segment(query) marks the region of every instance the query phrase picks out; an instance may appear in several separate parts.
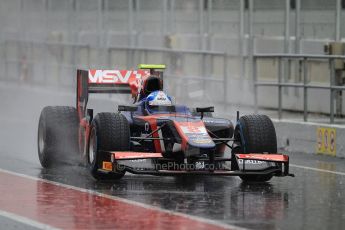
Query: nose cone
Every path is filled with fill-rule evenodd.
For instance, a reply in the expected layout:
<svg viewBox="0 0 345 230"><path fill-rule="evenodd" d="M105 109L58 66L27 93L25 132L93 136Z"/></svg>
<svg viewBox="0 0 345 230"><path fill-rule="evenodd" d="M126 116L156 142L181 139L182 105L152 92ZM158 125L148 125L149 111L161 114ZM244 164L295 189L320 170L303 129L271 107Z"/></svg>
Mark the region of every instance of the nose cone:
<svg viewBox="0 0 345 230"><path fill-rule="evenodd" d="M215 146L215 144L211 138L207 135L202 135L198 134L200 135L190 135L188 141L188 145L193 146L191 147L204 148L214 148Z"/></svg>
<svg viewBox="0 0 345 230"><path fill-rule="evenodd" d="M187 145L191 147L198 148L214 148L215 144L209 135L207 131L203 122L199 120L199 121L177 122L175 122L175 126L179 133L182 139L182 147L184 144L186 148L188 146Z"/></svg>

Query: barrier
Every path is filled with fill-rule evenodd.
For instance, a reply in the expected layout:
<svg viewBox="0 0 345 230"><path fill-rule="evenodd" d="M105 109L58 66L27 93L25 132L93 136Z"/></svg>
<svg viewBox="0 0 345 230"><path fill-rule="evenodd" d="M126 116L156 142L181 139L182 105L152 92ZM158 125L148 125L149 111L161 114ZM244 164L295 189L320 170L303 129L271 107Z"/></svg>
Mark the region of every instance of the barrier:
<svg viewBox="0 0 345 230"><path fill-rule="evenodd" d="M218 52L202 50L171 49L165 48L155 48L115 46L105 48L95 47L85 44L44 42L13 40L7 40L1 45L4 58L2 61L2 65L4 72L0 76L3 80L10 81L15 81L38 85L51 85L61 87L75 87L75 80L74 78L76 69L81 68L89 69L90 68L118 68L131 69L136 68L138 63L162 63L167 64L166 78L167 86L177 95L185 94L185 96L201 93L204 97L208 91L212 91L216 93L209 93L208 96L213 97L211 101L227 104L229 95L228 94L228 63L239 58L234 55L230 55L223 52ZM196 85L193 90L192 84Z"/></svg>
<svg viewBox="0 0 345 230"><path fill-rule="evenodd" d="M303 88L303 115L304 121L307 121L308 115L308 89L315 89L330 90L330 123L334 123L334 108L335 92L345 90L345 86L341 86L335 85L335 59L345 60L345 56L333 55L316 55L294 54L253 54L252 70L253 69L252 76L254 84L254 99L255 111L259 110L258 109L258 87L266 86L278 88L278 116L280 120L282 117L282 90L284 87ZM314 60L316 59L321 59L329 61L330 81L328 86L324 85L310 84L307 79L308 77L307 64L309 60ZM257 59L278 59L278 65L277 82L270 82L258 81L257 72ZM292 59L297 60L302 60L303 78L303 83L289 83L283 82L283 60L287 61Z"/></svg>

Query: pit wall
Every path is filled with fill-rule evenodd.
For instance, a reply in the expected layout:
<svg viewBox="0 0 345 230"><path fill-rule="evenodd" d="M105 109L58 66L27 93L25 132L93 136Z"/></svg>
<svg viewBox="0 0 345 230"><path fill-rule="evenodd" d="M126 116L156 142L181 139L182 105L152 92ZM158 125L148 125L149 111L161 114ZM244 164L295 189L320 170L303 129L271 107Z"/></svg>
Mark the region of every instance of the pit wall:
<svg viewBox="0 0 345 230"><path fill-rule="evenodd" d="M344 142L345 130L345 126L337 125L322 124L307 122L298 122L283 120L273 120L276 129L278 146L280 148L290 152L316 153L343 158L345 158L345 146Z"/></svg>

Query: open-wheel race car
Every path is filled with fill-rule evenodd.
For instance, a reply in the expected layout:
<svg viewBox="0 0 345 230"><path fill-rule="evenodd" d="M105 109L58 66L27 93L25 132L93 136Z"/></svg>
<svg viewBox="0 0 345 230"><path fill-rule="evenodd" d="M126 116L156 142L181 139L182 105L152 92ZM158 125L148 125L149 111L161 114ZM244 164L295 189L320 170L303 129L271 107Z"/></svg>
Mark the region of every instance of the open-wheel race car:
<svg viewBox="0 0 345 230"><path fill-rule="evenodd" d="M109 179L120 179L127 172L135 174L166 175L203 175L238 176L245 181L268 181L274 176L293 176L289 172L289 156L277 153L277 140L274 126L270 118L264 115L247 115L240 117L238 111L235 128L229 119L213 118L214 107L206 107L190 109L183 105L173 105L171 97L166 94L163 89L163 73L166 65L150 65L140 64L138 70L77 70L77 77L76 108L65 106L48 106L43 109L39 120L38 137L38 154L42 167L51 167L61 160L78 152L92 175L96 180ZM94 116L93 109L87 109L88 99L91 93L100 93L131 94L135 102L131 105L118 105L118 112L101 112Z"/></svg>

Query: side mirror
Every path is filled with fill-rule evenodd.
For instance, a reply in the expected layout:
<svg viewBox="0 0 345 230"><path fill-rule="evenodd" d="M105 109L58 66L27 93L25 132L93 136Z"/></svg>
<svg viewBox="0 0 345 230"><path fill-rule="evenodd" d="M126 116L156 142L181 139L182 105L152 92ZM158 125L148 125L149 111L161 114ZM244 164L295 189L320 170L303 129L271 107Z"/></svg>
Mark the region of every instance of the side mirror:
<svg viewBox="0 0 345 230"><path fill-rule="evenodd" d="M196 112L202 113L209 112L214 112L214 107L213 106L211 107L198 107L196 108Z"/></svg>
<svg viewBox="0 0 345 230"><path fill-rule="evenodd" d="M201 113L201 119L203 119L204 115L204 113L210 112L208 113L214 112L214 107L212 106L210 107L200 107L196 108L196 112Z"/></svg>
<svg viewBox="0 0 345 230"><path fill-rule="evenodd" d="M119 112L124 111L134 112L137 111L138 107L136 106L132 106L120 105L119 104L118 109Z"/></svg>

